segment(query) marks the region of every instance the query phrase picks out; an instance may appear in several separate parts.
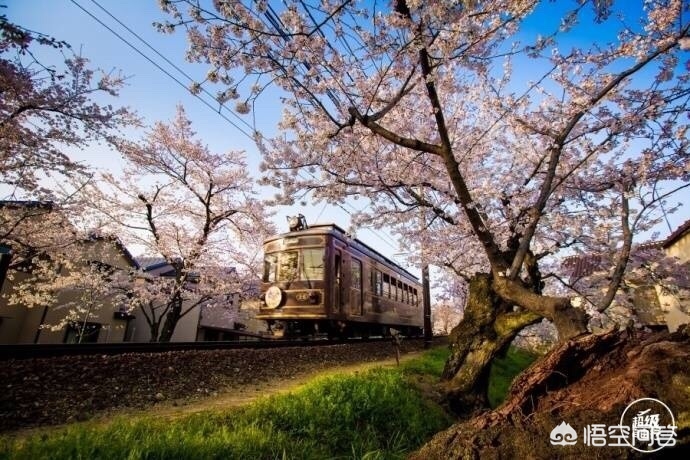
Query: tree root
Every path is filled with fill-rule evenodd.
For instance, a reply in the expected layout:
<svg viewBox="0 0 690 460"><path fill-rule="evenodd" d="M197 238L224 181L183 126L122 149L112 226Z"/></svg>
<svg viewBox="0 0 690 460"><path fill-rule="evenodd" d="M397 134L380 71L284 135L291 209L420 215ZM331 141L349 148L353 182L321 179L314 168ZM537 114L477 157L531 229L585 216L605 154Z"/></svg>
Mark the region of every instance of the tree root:
<svg viewBox="0 0 690 460"><path fill-rule="evenodd" d="M670 406L675 414L679 428L676 449L687 448L690 444L690 337L683 331L673 334L663 333L634 335L631 331L610 330L600 335L585 335L562 343L543 358L537 361L514 381L504 404L495 410L485 412L469 420L457 424L436 436L410 458L416 459L441 458L523 458L586 457L629 458L637 455L631 448L589 447L581 443L574 446L552 446L549 441L550 431L564 420L581 433L584 425L602 423L609 425L616 425L624 408L634 400L645 397L658 398Z"/></svg>

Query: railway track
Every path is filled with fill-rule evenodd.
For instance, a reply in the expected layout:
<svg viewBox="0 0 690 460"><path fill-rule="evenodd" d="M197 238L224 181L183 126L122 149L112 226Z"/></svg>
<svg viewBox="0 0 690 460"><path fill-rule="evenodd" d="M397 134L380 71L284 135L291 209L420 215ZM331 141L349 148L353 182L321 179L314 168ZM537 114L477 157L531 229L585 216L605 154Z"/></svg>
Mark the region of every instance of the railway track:
<svg viewBox="0 0 690 460"><path fill-rule="evenodd" d="M306 340L301 339L293 340L284 339L223 341L217 342L180 342L158 343L101 343L79 344L34 344L0 345L0 361L14 359L41 358L63 356L90 355L116 355L130 353L158 353L175 351L196 350L251 349L258 349L292 347L309 347L342 344L382 342L391 342L391 337L371 337L369 338L355 338L344 340L328 340L324 339ZM421 341L421 338L406 338L405 341Z"/></svg>

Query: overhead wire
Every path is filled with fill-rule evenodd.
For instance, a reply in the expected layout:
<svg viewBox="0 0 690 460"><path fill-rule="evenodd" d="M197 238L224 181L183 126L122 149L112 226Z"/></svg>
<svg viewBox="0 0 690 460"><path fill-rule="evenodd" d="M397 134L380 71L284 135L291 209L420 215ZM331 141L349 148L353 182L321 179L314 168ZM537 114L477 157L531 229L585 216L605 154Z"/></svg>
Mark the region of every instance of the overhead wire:
<svg viewBox="0 0 690 460"><path fill-rule="evenodd" d="M114 20L161 58L169 65L192 82L196 80L188 74L182 69L160 52L148 42L109 11L95 0L90 0L93 3ZM254 132L254 127L224 104L218 101L220 107L225 109L248 128ZM215 99L215 97L205 88L202 85L200 88L202 92Z"/></svg>
<svg viewBox="0 0 690 460"><path fill-rule="evenodd" d="M366 230L367 230L390 247L396 251L400 249L398 244L390 237L387 236L385 237L378 233L378 231L373 227L361 227ZM345 212L348 216L352 217L353 213L361 212L361 210L356 209L353 205L346 201L343 201L343 203L332 203L334 204ZM315 180L319 180L314 174L307 170L304 171ZM302 176L301 171L298 171L298 175L304 180L309 180ZM348 206L352 211L352 212L345 208L344 206ZM323 212L323 208L319 214L319 218Z"/></svg>
<svg viewBox="0 0 690 460"><path fill-rule="evenodd" d="M284 26L279 14L275 10L272 5L268 4L264 15L277 34L286 42L290 40L289 34L285 31ZM365 227L369 231L382 241L395 250L399 250L399 246L389 238L385 238L371 227ZM326 93L329 98L336 106L340 106L340 102L330 89L326 89ZM335 205L342 209L347 214L352 217L352 213L346 209L341 203L335 203ZM342 202L348 206L356 213L360 211L346 201ZM316 21L309 11L307 10L311 20L316 28ZM309 63L303 61L302 65L309 71L310 67ZM313 179L318 180L311 172L306 171ZM326 37L319 28L318 33L324 38ZM350 80L354 81L350 74L346 73ZM327 45L332 49L332 45ZM304 3L303 6L306 10Z"/></svg>
<svg viewBox="0 0 690 460"><path fill-rule="evenodd" d="M192 92L187 85L181 81L108 25L80 4L75 0L69 0L76 6L154 66L160 71L199 100L250 140L255 141L254 136L248 133L243 129L210 104L207 100ZM196 80L175 64L128 26L95 0L90 1L100 9L178 72L192 82ZM285 30L279 15L269 4L269 9L264 13L270 24L285 41L289 40L289 36ZM219 102L209 91L201 86L201 91L218 102L221 109L225 109L247 127L254 131L252 126L224 104ZM389 237L385 238L371 227L365 228L386 244L396 250L400 248ZM339 203L334 203L351 217L352 213ZM334 95L329 90L327 95L334 103L338 102ZM359 212L355 207L344 201L354 212ZM313 174L309 173L313 178L317 179ZM320 218L325 208L319 214ZM308 71L308 64L304 64Z"/></svg>
<svg viewBox="0 0 690 460"><path fill-rule="evenodd" d="M190 92L190 94L201 101L205 105L234 127L241 133L254 142L254 136L248 133L221 112L216 110L210 103L198 95L191 92L187 86L177 78L140 50L134 45L97 17L88 10L86 9L75 0L70 0L72 3L97 22L126 44L145 59L155 66L159 70L186 90Z"/></svg>

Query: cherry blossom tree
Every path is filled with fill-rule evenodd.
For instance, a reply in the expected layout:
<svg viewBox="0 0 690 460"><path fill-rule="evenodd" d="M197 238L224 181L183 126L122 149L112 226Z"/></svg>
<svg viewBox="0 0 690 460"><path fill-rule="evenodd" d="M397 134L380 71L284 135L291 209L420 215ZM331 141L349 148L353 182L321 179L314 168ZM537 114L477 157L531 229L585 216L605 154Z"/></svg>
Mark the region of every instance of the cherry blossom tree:
<svg viewBox="0 0 690 460"><path fill-rule="evenodd" d="M432 306L432 321L434 333L449 335L452 329L458 324L462 317L467 298L467 284L463 278L448 270L433 274L433 285L431 289L435 294L436 304Z"/></svg>
<svg viewBox="0 0 690 460"><path fill-rule="evenodd" d="M457 304L446 301L439 302L432 309L433 332L444 335L448 335L456 324L457 325L462 317L462 310L458 308Z"/></svg>
<svg viewBox="0 0 690 460"><path fill-rule="evenodd" d="M86 324L98 316L101 309L106 306L111 308L116 305L124 292L121 288L129 278L131 267L128 263L117 263L122 250L117 241L98 238L75 225L68 217L76 215L74 210L64 209L53 202L19 201L2 201L0 205L0 217L12 226L3 228L2 244L14 251L8 267L6 284L3 290L2 304L11 308L17 306L32 309L43 309L39 329L61 330L68 325L75 325L77 332L77 341L81 342Z"/></svg>
<svg viewBox="0 0 690 460"><path fill-rule="evenodd" d="M68 150L85 147L99 140L114 141L124 127L139 124L136 116L127 108L117 108L102 102L102 96L116 97L125 80L121 75L98 73L88 67L88 60L72 53L67 43L11 23L3 14L0 19L0 196L3 200L0 210L0 244L11 257L7 271L9 278L19 269L31 271L43 280L52 279L66 261L74 260L74 253L66 258L65 251L86 237L70 225L71 212L80 209L74 189L65 189L66 180L73 180L78 188L89 179L87 167L69 158ZM63 63L63 67L43 64L37 56L42 53L45 59L53 59L51 52ZM28 300L37 292L19 287L13 295L23 292ZM44 283L43 288L53 291Z"/></svg>
<svg viewBox="0 0 690 460"><path fill-rule="evenodd" d="M56 198L41 179L52 176L58 180L86 172L84 166L72 160L66 151L71 148L83 148L97 140L113 140L123 128L139 122L131 111L125 108L117 108L100 102L100 95L116 96L126 80L120 74L98 73L88 67L88 59L71 52L68 44L9 22L3 14L0 18L0 85L2 92L0 103L0 188L6 198L31 198L44 200ZM37 57L40 48L43 53L52 49L64 62L64 68L43 64Z"/></svg>
<svg viewBox="0 0 690 460"><path fill-rule="evenodd" d="M223 1L207 7L195 1L165 0L160 3L171 19L158 27L167 33L184 27L190 40L189 59L210 64L209 81L224 85L249 108L267 85L275 85L285 93L280 135L268 140L256 134L265 159L266 182L281 188L286 201L307 189L318 199L338 203L352 196L366 196L370 205L356 217L358 222L393 227L407 246L424 248L424 262L446 267L469 282L468 300L444 374L455 409L462 411L486 404L487 364L525 327L546 318L555 325L560 341L587 333L587 314L571 304L572 291L565 296L553 287L566 279L556 260L566 254L593 252L609 254L609 278L596 309L604 312L616 296L638 235L658 224L661 212L674 210L673 194L688 188L688 86L689 4L680 0L648 0L636 9L627 2L602 1L542 2L532 0L355 2L347 0L305 1ZM538 13L540 35L532 31Z"/></svg>
<svg viewBox="0 0 690 460"><path fill-rule="evenodd" d="M161 258L167 263L165 277L142 272L130 286L129 301L132 308L140 308L150 327L152 341L169 341L180 319L201 305L209 307L226 303L229 296L244 291L256 277L261 263L261 245L266 234L273 231L268 215L253 190L254 180L248 175L243 153L237 150L215 155L198 140L182 107L178 107L176 117L169 123L155 123L141 142L119 142L119 148L127 164L123 174L102 173L97 181L84 187L85 196L90 197L90 219L104 233L116 234L125 245L144 256Z"/></svg>

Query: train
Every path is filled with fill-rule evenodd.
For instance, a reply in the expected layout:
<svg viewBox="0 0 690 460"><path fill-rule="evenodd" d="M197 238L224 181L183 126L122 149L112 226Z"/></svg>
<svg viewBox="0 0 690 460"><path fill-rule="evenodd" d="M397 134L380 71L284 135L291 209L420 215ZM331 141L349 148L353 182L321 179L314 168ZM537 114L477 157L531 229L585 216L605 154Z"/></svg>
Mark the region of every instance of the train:
<svg viewBox="0 0 690 460"><path fill-rule="evenodd" d="M422 286L416 277L394 262L347 233L336 224L323 224L308 226L303 215L288 218L290 231L267 238L264 242L264 268L261 286L260 305L256 318L267 322L267 335L277 338L315 337L340 338L383 336L398 334L410 337L420 336L423 332Z"/></svg>

